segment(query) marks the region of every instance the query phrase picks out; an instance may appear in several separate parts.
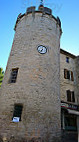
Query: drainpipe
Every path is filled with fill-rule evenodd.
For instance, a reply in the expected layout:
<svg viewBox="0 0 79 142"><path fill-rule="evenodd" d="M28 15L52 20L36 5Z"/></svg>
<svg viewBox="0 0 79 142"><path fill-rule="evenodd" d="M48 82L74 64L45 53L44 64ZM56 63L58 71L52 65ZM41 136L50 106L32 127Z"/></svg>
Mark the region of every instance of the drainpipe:
<svg viewBox="0 0 79 142"><path fill-rule="evenodd" d="M65 129L65 122L64 111L62 111L62 118L63 124L62 122L63 128L64 131Z"/></svg>
<svg viewBox="0 0 79 142"><path fill-rule="evenodd" d="M77 116L77 125L78 137L78 142L79 142L79 116Z"/></svg>

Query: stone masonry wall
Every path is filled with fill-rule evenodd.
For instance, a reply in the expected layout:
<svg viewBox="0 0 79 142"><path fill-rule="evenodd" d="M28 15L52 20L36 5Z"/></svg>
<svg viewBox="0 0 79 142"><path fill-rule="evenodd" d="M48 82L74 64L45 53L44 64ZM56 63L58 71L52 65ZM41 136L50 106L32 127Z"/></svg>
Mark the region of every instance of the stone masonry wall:
<svg viewBox="0 0 79 142"><path fill-rule="evenodd" d="M39 138L45 141L45 142L52 141L52 142L58 137L60 137L61 130L60 115L60 78L59 80L60 74L60 70L59 72L60 64L60 51L59 47L60 43L60 29L58 24L57 26L56 20L51 17L52 16L46 15L42 16L42 13L35 13L35 17L31 14L26 15L20 19L20 21L17 25L13 43L12 48L8 62L7 67L2 86L2 92L0 98L0 135L5 139L16 138L20 139L25 138L26 140L30 140L33 138ZM12 122L12 118L14 109L14 104L19 104L17 103L23 104L23 108L21 120L19 123L16 123ZM9 80L12 68L19 68L18 70L18 74L16 83L9 83ZM38 54L37 47L39 45L43 45L47 47L47 53L43 55L39 53Z"/></svg>

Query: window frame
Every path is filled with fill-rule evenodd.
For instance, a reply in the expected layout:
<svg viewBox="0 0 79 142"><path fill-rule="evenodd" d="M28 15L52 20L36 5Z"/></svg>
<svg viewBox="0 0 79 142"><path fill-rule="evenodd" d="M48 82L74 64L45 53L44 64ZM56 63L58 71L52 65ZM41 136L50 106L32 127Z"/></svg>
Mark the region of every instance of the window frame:
<svg viewBox="0 0 79 142"><path fill-rule="evenodd" d="M9 83L16 83L17 79L18 71L19 68L12 68L10 76Z"/></svg>
<svg viewBox="0 0 79 142"><path fill-rule="evenodd" d="M75 96L74 91L66 90L66 95L67 93L66 97L67 95L67 102L73 102L74 104L75 100Z"/></svg>
<svg viewBox="0 0 79 142"><path fill-rule="evenodd" d="M66 58L66 63L69 63L69 59L71 58L67 57Z"/></svg>
<svg viewBox="0 0 79 142"><path fill-rule="evenodd" d="M67 70L68 69L64 69L64 78L70 80L70 81L74 81L74 78L73 71Z"/></svg>
<svg viewBox="0 0 79 142"><path fill-rule="evenodd" d="M20 122L21 120L22 112L23 108L23 104L14 104L14 108L12 120L13 120L14 117L18 117Z"/></svg>

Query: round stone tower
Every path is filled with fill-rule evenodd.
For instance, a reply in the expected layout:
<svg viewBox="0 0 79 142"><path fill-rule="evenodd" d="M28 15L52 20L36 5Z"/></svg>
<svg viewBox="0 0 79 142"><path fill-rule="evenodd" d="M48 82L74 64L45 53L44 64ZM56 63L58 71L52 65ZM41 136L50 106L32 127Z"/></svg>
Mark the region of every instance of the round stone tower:
<svg viewBox="0 0 79 142"><path fill-rule="evenodd" d="M55 141L56 142L56 139L59 140L61 133L60 107L60 45L61 27L61 23L59 17L55 18L52 14L52 12L50 8L44 7L40 4L38 11L35 10L35 7L31 7L27 8L27 10L25 14L19 14L19 15L16 22L15 29L15 34L12 47L7 66L2 86L1 90L0 103L0 134L3 140L12 141L12 140L17 141L30 141L51 142Z"/></svg>

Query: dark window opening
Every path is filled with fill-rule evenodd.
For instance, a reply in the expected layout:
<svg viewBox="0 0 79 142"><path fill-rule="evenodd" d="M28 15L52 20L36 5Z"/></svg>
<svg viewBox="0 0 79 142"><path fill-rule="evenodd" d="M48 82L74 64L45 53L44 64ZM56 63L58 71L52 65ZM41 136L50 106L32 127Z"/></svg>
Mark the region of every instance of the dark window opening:
<svg viewBox="0 0 79 142"><path fill-rule="evenodd" d="M70 102L75 102L75 98L74 91L67 90L67 101Z"/></svg>
<svg viewBox="0 0 79 142"><path fill-rule="evenodd" d="M64 78L66 79L70 79L68 80L74 81L74 79L73 72L66 69L64 69Z"/></svg>
<svg viewBox="0 0 79 142"><path fill-rule="evenodd" d="M18 68L14 68L16 69L12 69L10 78L9 82L11 83L15 83L17 78L18 70Z"/></svg>
<svg viewBox="0 0 79 142"><path fill-rule="evenodd" d="M69 57L66 57L66 62L69 63Z"/></svg>
<svg viewBox="0 0 79 142"><path fill-rule="evenodd" d="M72 102L75 102L75 99L74 92L72 92Z"/></svg>
<svg viewBox="0 0 79 142"><path fill-rule="evenodd" d="M67 71L67 79L71 80L70 79L70 71Z"/></svg>
<svg viewBox="0 0 79 142"><path fill-rule="evenodd" d="M18 104L14 106L14 111L12 121L14 118L18 118L19 120L20 121L21 121L21 117L23 106Z"/></svg>

